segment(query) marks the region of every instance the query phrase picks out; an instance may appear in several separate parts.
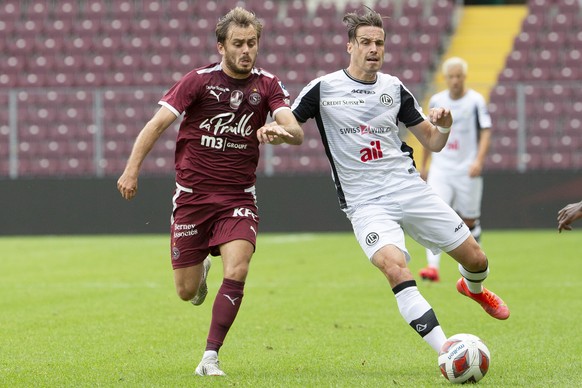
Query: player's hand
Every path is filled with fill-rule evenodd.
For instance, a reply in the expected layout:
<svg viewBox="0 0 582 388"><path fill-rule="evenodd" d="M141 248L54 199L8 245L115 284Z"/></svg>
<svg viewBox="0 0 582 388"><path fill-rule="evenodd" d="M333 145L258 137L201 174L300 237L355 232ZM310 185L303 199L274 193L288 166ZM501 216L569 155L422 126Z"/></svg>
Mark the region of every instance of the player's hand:
<svg viewBox="0 0 582 388"><path fill-rule="evenodd" d="M117 187L119 191L124 199L129 200L133 199L137 193L138 184L137 186L138 181L137 176L130 175L125 171L120 177L117 182Z"/></svg>
<svg viewBox="0 0 582 388"><path fill-rule="evenodd" d="M476 161L472 163L469 168L469 176L472 178L481 176L482 170L482 164Z"/></svg>
<svg viewBox="0 0 582 388"><path fill-rule="evenodd" d="M261 145L262 144L279 144L283 143L287 139L293 138L293 136L289 133L282 127L274 121L267 124L257 130L257 137Z"/></svg>
<svg viewBox="0 0 582 388"><path fill-rule="evenodd" d="M453 120L452 115L450 109L441 107L439 108L430 108L428 119L429 118L430 122L437 126L445 128L449 128L453 125Z"/></svg>
<svg viewBox="0 0 582 388"><path fill-rule="evenodd" d="M563 230L573 230L571 223L580 218L582 218L582 200L581 202L570 204L561 209L558 213L557 222L558 220L558 231L560 232Z"/></svg>

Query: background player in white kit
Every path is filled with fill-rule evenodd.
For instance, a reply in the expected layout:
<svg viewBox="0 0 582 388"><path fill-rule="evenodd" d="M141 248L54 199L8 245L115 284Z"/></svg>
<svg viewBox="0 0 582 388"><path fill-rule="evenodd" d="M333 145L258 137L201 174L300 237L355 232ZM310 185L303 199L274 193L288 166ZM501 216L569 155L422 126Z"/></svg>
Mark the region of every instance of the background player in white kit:
<svg viewBox="0 0 582 388"><path fill-rule="evenodd" d="M426 247L442 249L457 261L462 276L457 283L457 290L480 304L487 313L498 319L507 319L510 311L502 299L481 285L489 273L487 258L461 219L423 180L413 164L411 148L401 141L398 135L398 123L402 121L424 146L434 151L440 151L447 142L452 119L449 109L432 108L427 119L412 95L398 78L380 72L384 56L385 33L381 15L368 8L363 14L347 13L343 19L348 28L347 51L351 57L348 67L313 80L302 90L292 106L293 112L300 124L312 118L316 121L330 164L340 206L351 222L358 242L369 259L386 277L395 296L400 313L407 323L438 353L445 341L446 337L431 306L420 293L408 265L410 257L405 245L404 231Z"/></svg>
<svg viewBox="0 0 582 388"><path fill-rule="evenodd" d="M483 187L483 179L481 174L490 143L491 127L491 118L488 112L485 100L481 94L465 86L468 67L467 62L457 56L446 60L441 67L448 88L432 96L429 102L429 109L441 106L450 108L454 123L446 146L438 153L433 154L425 148L421 169L421 174L438 195L458 213L470 230L476 241L480 242L481 233L480 218ZM421 279L439 281L440 252L436 253L428 249L426 250L428 266L420 271Z"/></svg>

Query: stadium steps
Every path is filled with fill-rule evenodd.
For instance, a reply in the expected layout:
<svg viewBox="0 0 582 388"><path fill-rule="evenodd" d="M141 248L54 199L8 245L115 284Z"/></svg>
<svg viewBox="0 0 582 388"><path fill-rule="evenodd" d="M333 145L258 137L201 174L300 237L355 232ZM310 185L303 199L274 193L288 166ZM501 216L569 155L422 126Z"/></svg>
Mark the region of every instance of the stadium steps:
<svg viewBox="0 0 582 388"><path fill-rule="evenodd" d="M488 100L491 88L495 86L498 75L504 68L506 58L511 50L515 36L519 34L523 19L527 16L528 8L520 5L516 6L466 6L461 11L458 27L451 39L450 44L443 55L435 73L431 89L432 93L446 88L440 69L443 60L453 56L463 57L469 63L469 70L467 80L468 86L482 94ZM416 150L420 150L421 145L414 136L408 134L406 142ZM422 106L426 111L431 93L426 93ZM417 166L421 166L421 152L415 152L415 158Z"/></svg>
<svg viewBox="0 0 582 388"><path fill-rule="evenodd" d="M503 70L506 57L511 51L514 39L520 32L522 22L528 11L527 6L471 6L463 9L457 31L452 38L451 43L444 55L443 59L453 56L463 57L469 63L468 85L488 98L491 88L495 85L499 73ZM435 73L435 90L441 90L446 87L440 71Z"/></svg>

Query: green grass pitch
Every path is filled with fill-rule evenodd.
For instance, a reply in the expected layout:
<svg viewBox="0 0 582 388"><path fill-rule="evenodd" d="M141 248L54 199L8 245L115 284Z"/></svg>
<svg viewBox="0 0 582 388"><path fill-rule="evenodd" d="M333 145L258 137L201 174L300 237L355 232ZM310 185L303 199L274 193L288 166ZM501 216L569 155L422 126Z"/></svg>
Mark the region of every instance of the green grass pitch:
<svg viewBox="0 0 582 388"><path fill-rule="evenodd" d="M204 378L193 375L205 344L213 297L220 283L222 266L217 257L209 276L210 295L205 304L197 308L179 300L174 291L167 236L0 237L0 387L187 387L198 386L251 387L365 387L398 386L421 387L450 386L437 369L437 354L401 319L392 292L382 274L367 261L351 233L339 234L262 234L252 263L241 311L219 355L226 378ZM479 385L494 387L561 387L581 386L582 338L579 324L582 317L582 231L562 233L548 231L484 231L483 246L491 262L491 273L486 285L504 298L513 313L506 322L492 319L475 303L457 293L454 285L459 275L454 261L444 255L440 284L418 283L422 293L430 301L447 335L464 332L476 334L486 342L492 354L491 369ZM407 244L413 258L410 265L415 276L425 263L424 249L410 239Z"/></svg>

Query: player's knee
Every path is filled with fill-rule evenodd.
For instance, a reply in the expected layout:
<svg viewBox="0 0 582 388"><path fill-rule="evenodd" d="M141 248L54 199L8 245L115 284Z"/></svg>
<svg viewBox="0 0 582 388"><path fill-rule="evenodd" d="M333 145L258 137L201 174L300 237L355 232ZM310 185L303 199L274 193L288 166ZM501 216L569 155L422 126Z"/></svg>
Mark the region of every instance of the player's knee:
<svg viewBox="0 0 582 388"><path fill-rule="evenodd" d="M412 280L413 278L410 270L406 267L394 266L390 266L392 267L388 267L383 271L388 280L391 285L393 284L396 285L401 283L405 281Z"/></svg>
<svg viewBox="0 0 582 388"><path fill-rule="evenodd" d="M195 297L197 290L193 290L183 285L176 285L176 290L178 297L184 301L189 301L193 299Z"/></svg>
<svg viewBox="0 0 582 388"><path fill-rule="evenodd" d="M472 236L468 237L462 245L449 252L450 257L451 256L468 271L475 272L479 272L483 271L488 267L487 258L480 246Z"/></svg>
<svg viewBox="0 0 582 388"><path fill-rule="evenodd" d="M486 270L488 266L487 258L486 255L479 245L475 243L471 248L470 253L467 258L467 260L463 263L463 267L469 271L474 272L480 272Z"/></svg>
<svg viewBox="0 0 582 388"><path fill-rule="evenodd" d="M238 263L237 265L228 267L224 269L224 276L225 278L243 282L245 281L249 270L249 263Z"/></svg>
<svg viewBox="0 0 582 388"><path fill-rule="evenodd" d="M386 277L391 285L396 285L408 280L412 280L413 278L411 273L406 264L406 259L403 254L401 255L396 255L378 254L373 257L372 262Z"/></svg>

